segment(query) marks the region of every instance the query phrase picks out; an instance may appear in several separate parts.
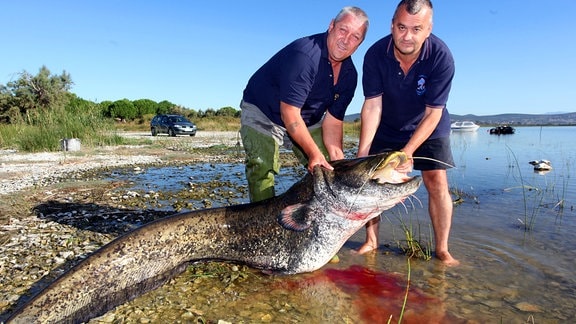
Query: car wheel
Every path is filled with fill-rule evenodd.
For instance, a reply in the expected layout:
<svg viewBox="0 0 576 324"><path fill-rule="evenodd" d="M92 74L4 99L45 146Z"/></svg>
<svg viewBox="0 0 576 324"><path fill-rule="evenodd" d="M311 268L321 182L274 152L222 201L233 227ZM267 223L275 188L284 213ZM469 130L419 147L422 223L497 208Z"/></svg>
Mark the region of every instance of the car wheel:
<svg viewBox="0 0 576 324"><path fill-rule="evenodd" d="M169 132L169 136L176 137L176 135L175 131L171 128L170 127L168 134Z"/></svg>
<svg viewBox="0 0 576 324"><path fill-rule="evenodd" d="M153 136L157 136L158 134L156 128L152 128L151 131L151 135Z"/></svg>
<svg viewBox="0 0 576 324"><path fill-rule="evenodd" d="M190 134L191 137L195 136L197 134L193 133L195 134Z"/></svg>

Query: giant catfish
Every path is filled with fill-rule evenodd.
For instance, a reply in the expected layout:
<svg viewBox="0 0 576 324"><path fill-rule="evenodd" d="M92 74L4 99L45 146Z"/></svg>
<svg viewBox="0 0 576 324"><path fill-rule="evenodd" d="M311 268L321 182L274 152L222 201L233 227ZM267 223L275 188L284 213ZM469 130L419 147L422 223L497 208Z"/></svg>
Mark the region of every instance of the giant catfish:
<svg viewBox="0 0 576 324"><path fill-rule="evenodd" d="M421 177L408 177L395 171L395 167L408 159L403 152L389 152L362 158L331 161L334 170L317 167L281 195L260 202L181 213L149 223L110 242L63 274L13 313L6 323L63 323L79 323L100 315L148 291L156 288L183 271L189 263L201 260L223 260L242 263L269 273L290 274L314 271L329 262L347 240L367 222L414 193L421 183Z"/></svg>

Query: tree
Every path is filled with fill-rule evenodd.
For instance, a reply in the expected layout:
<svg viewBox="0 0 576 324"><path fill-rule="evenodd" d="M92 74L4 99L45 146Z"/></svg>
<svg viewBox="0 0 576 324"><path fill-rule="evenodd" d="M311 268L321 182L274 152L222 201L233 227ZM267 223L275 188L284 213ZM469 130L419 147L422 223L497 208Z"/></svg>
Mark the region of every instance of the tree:
<svg viewBox="0 0 576 324"><path fill-rule="evenodd" d="M216 116L216 112L213 108L209 108L205 110L202 117L212 117Z"/></svg>
<svg viewBox="0 0 576 324"><path fill-rule="evenodd" d="M78 115L89 113L95 113L103 117L103 115L98 109L98 104L81 98L74 94L69 94L70 99L65 107L65 110L70 113Z"/></svg>
<svg viewBox="0 0 576 324"><path fill-rule="evenodd" d="M137 111L137 117L141 117L145 115L152 114L156 114L156 112L158 105L159 104L154 101L149 99L141 99L133 101L133 103Z"/></svg>
<svg viewBox="0 0 576 324"><path fill-rule="evenodd" d="M99 106L103 116L108 117L112 117L111 108L114 103L114 102L107 100L108 101L103 101L99 103Z"/></svg>
<svg viewBox="0 0 576 324"><path fill-rule="evenodd" d="M51 76L49 70L43 65L36 76L33 76L24 70L20 75L20 77L16 82L8 83L8 85L13 87L13 92L18 99L21 107L27 107L30 109L43 109L64 107L62 106L68 99L67 95L71 87L72 83L70 76L64 71L62 75L58 76Z"/></svg>
<svg viewBox="0 0 576 324"><path fill-rule="evenodd" d="M69 74L64 71L61 75L51 75L50 71L43 65L35 76L25 71L21 72L19 78L15 81L8 82L6 86L2 86L0 90L0 113L6 115L9 111L13 112L17 110L23 115L27 116L26 119L30 123L29 113L39 110L58 109L62 109L70 99L69 92L73 83Z"/></svg>
<svg viewBox="0 0 576 324"><path fill-rule="evenodd" d="M123 120L134 120L137 116L137 111L134 105L130 100L126 99L122 99L114 102L110 107L111 117L116 118Z"/></svg>
<svg viewBox="0 0 576 324"><path fill-rule="evenodd" d="M166 114L171 113L173 108L175 105L172 103L166 100L159 102L157 108L157 114Z"/></svg>
<svg viewBox="0 0 576 324"><path fill-rule="evenodd" d="M238 117L239 117L240 112L232 107L228 107L230 106L226 107L223 107L219 109L216 113L216 116Z"/></svg>
<svg viewBox="0 0 576 324"><path fill-rule="evenodd" d="M186 110L186 116L190 119L194 119L199 118L199 112L194 109L190 109Z"/></svg>

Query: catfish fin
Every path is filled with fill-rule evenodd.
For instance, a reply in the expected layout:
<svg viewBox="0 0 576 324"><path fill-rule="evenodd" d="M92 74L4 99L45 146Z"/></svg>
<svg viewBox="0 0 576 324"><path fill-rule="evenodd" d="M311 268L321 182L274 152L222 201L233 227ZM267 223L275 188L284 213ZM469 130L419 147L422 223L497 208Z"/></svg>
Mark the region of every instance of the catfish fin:
<svg viewBox="0 0 576 324"><path fill-rule="evenodd" d="M308 204L298 203L299 204L290 205L286 207L282 210L278 216L278 222L285 228L291 230L300 232L305 230L309 228L311 224L311 218L309 215L309 211Z"/></svg>

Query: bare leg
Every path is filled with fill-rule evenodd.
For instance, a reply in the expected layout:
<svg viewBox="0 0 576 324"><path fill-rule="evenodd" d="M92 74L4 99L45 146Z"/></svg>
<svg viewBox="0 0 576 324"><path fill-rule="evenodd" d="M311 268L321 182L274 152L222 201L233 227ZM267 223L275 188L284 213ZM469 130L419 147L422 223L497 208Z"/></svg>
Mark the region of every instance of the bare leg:
<svg viewBox="0 0 576 324"><path fill-rule="evenodd" d="M453 204L449 191L446 170L422 171L423 180L429 195L429 212L434 232L435 247L436 257L449 266L459 265L459 261L453 258L449 252L448 247L448 241L450 232L453 208Z"/></svg>
<svg viewBox="0 0 576 324"><path fill-rule="evenodd" d="M366 225L366 240L364 244L357 250L358 254L363 254L368 252L377 250L378 246L378 232L379 228L380 216L379 216L369 221Z"/></svg>

